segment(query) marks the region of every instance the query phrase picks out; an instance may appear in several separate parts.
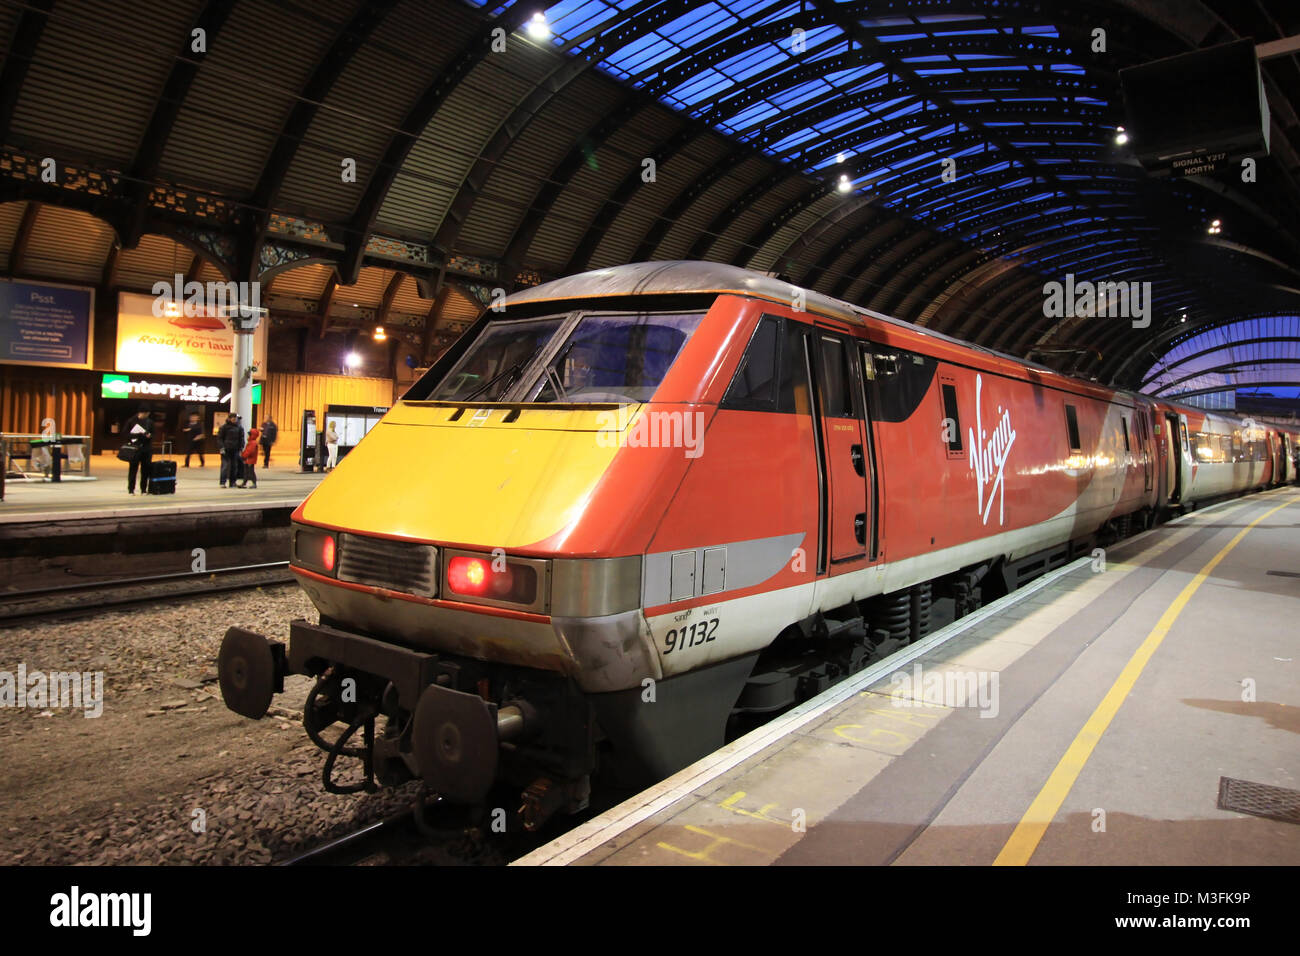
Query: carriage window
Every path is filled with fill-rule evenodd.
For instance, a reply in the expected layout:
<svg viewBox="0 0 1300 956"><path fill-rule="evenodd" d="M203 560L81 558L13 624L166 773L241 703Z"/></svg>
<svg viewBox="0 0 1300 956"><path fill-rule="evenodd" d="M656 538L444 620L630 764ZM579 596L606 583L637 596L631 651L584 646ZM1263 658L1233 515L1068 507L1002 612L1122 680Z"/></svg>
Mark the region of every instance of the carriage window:
<svg viewBox="0 0 1300 956"><path fill-rule="evenodd" d="M1081 452L1081 444L1076 409L1074 405L1066 404L1065 407L1067 423L1067 434L1070 450L1074 452Z"/></svg>
<svg viewBox="0 0 1300 956"><path fill-rule="evenodd" d="M775 411L777 407L778 365L780 338L780 319L765 315L759 322L723 401L723 407L767 411Z"/></svg>
<svg viewBox="0 0 1300 956"><path fill-rule="evenodd" d="M1193 434L1194 455L1196 460L1215 463L1228 462L1233 460L1231 436L1202 432Z"/></svg>
<svg viewBox="0 0 1300 956"><path fill-rule="evenodd" d="M1121 423L1125 449L1127 451L1131 451L1127 419L1125 416L1121 416Z"/></svg>

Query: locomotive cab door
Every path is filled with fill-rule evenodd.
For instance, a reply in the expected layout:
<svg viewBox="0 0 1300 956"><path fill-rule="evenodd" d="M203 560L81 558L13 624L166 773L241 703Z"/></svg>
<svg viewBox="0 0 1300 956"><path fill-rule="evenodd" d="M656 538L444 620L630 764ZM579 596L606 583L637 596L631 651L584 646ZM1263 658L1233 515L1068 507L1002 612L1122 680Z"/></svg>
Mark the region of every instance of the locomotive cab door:
<svg viewBox="0 0 1300 956"><path fill-rule="evenodd" d="M826 489L826 569L831 576L858 568L875 555L872 490L874 466L857 350L851 337L818 326L805 338L807 362L813 379Z"/></svg>

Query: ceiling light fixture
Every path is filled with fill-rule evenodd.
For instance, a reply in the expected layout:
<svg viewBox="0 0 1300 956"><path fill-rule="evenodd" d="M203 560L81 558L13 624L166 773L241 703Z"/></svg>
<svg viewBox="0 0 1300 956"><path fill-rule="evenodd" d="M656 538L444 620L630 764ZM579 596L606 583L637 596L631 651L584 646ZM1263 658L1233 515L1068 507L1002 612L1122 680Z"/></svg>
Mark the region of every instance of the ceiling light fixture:
<svg viewBox="0 0 1300 956"><path fill-rule="evenodd" d="M530 37L539 41L544 41L550 38L551 32L549 25L544 14L540 12L534 14L526 29Z"/></svg>

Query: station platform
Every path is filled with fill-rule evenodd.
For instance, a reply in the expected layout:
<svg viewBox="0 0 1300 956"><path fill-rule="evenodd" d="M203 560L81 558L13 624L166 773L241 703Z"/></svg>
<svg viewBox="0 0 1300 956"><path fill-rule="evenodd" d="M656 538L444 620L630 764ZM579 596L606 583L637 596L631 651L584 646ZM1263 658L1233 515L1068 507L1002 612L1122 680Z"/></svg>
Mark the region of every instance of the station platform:
<svg viewBox="0 0 1300 956"><path fill-rule="evenodd" d="M34 592L128 579L237 569L283 562L289 557L290 515L324 477L323 473L302 473L289 455L267 468L258 467L258 488L222 488L219 484L219 457L209 455L207 466L178 467L175 493L166 495L127 494L127 464L104 455L91 461L91 480L60 482L8 481L0 508L0 599L28 596Z"/></svg>
<svg viewBox="0 0 1300 956"><path fill-rule="evenodd" d="M922 640L522 858L514 865L837 865L936 864L1271 865L1300 863L1300 630L1300 488L1284 487L1202 509L1059 569Z"/></svg>
<svg viewBox="0 0 1300 956"><path fill-rule="evenodd" d="M159 495L127 494L128 464L112 456L95 456L91 461L91 480L51 481L11 480L6 482L4 500L0 504L0 525L56 516L61 519L121 517L137 514L170 514L219 510L244 510L251 504L261 507L297 507L324 477L324 473L301 473L293 457L286 455L267 468L257 465L258 485L257 489L220 488L220 456L208 454L206 467L200 467L196 458L189 469L184 467L183 457L178 463L175 494Z"/></svg>

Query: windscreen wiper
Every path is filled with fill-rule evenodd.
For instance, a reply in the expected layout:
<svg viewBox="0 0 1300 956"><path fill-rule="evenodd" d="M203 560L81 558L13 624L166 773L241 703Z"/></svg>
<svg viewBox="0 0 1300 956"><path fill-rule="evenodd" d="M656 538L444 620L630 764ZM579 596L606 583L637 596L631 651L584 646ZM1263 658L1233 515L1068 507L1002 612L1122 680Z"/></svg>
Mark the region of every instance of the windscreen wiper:
<svg viewBox="0 0 1300 956"><path fill-rule="evenodd" d="M561 401L565 400L567 396L559 377L553 365L546 366L546 373L547 377L555 391L557 396Z"/></svg>
<svg viewBox="0 0 1300 956"><path fill-rule="evenodd" d="M525 363L520 360L507 369L499 373L459 400L463 402L471 400L480 393L490 388L499 381L508 376L509 380L503 391L507 390L522 371Z"/></svg>

